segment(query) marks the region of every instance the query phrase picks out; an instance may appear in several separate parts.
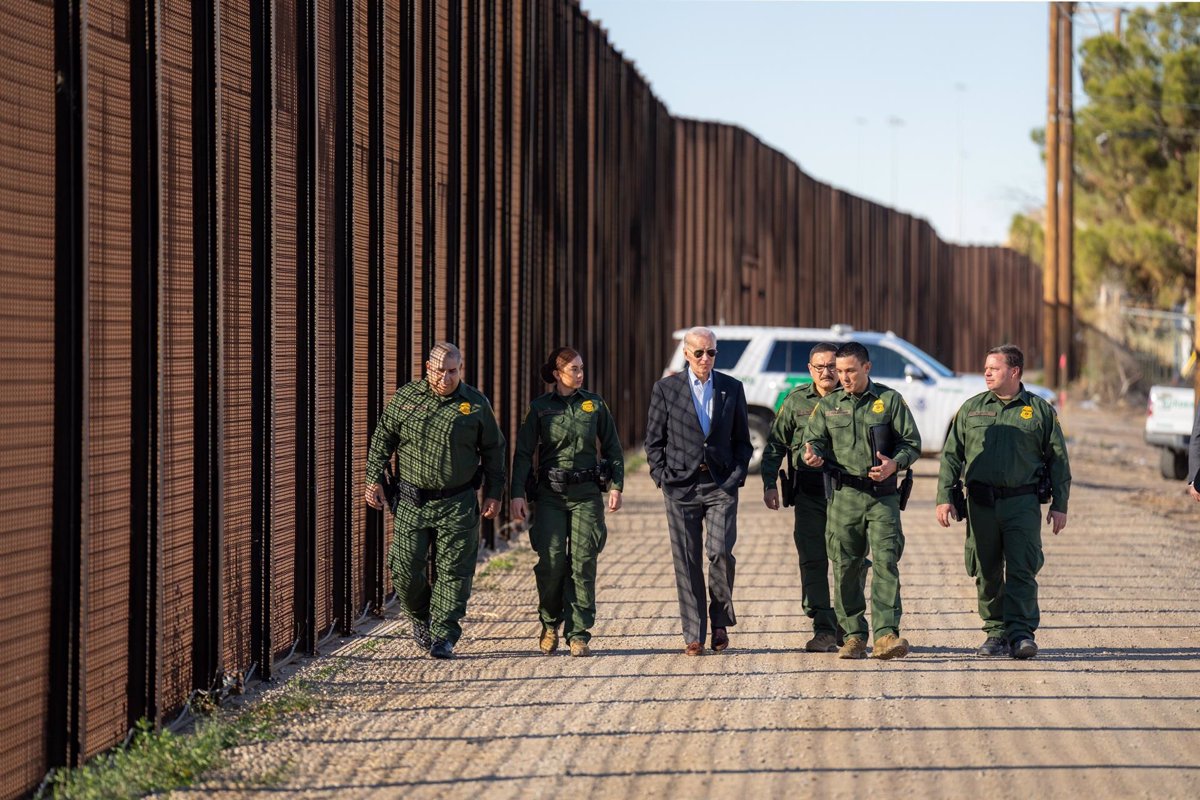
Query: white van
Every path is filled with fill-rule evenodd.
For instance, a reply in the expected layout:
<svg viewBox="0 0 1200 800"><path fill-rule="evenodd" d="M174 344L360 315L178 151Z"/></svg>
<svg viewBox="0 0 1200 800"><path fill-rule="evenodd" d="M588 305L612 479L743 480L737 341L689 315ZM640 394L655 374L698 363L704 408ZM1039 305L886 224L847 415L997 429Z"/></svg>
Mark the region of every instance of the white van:
<svg viewBox="0 0 1200 800"><path fill-rule="evenodd" d="M838 345L853 340L865 345L871 355L871 378L899 391L913 413L922 438L923 451L931 455L941 452L954 414L965 400L987 389L982 374L958 374L916 346L889 331L885 333L858 331L844 324L825 329L746 326L710 326L717 338L716 369L736 377L745 384L754 452L750 469L756 471L774 415L788 392L798 384L812 381L807 366L810 349L820 341ZM678 330L673 335L678 344L664 376L681 372L685 367L682 340L686 330ZM1047 388L1025 383L1026 388L1055 405L1055 394Z"/></svg>

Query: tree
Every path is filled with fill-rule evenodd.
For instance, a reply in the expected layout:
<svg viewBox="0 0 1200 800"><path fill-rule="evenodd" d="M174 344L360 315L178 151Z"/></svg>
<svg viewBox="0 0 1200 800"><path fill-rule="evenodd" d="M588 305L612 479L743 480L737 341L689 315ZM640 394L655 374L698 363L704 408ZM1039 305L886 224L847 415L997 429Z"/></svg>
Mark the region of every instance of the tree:
<svg viewBox="0 0 1200 800"><path fill-rule="evenodd" d="M1196 245L1196 184L1200 145L1200 4L1179 3L1131 11L1122 38L1107 32L1086 39L1080 47L1080 70L1087 102L1077 110L1075 128L1076 291L1084 301L1093 296L1099 281L1115 281L1142 300L1166 307L1180 303L1192 293ZM1014 219L1012 233L1014 241L1035 221L1028 217ZM1044 131L1033 131L1034 141L1044 146Z"/></svg>

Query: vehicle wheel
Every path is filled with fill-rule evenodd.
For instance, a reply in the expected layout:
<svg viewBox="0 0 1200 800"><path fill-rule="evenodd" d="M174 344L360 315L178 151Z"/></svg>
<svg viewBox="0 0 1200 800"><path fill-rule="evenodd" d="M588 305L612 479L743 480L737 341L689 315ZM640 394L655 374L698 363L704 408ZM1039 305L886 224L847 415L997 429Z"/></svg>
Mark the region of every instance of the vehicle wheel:
<svg viewBox="0 0 1200 800"><path fill-rule="evenodd" d="M1187 475L1187 453L1166 448L1161 448L1160 457L1160 470L1163 477L1169 480L1184 480Z"/></svg>
<svg viewBox="0 0 1200 800"><path fill-rule="evenodd" d="M750 441L754 449L749 466L750 475L756 474L759 470L765 447L773 420L763 413L755 411L748 415Z"/></svg>

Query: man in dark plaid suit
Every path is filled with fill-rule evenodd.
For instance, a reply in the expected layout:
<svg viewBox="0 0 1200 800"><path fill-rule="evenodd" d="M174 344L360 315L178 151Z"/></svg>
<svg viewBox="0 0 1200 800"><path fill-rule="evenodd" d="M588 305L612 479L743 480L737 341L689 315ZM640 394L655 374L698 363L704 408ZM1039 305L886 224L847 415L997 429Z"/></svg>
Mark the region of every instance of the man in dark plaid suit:
<svg viewBox="0 0 1200 800"><path fill-rule="evenodd" d="M735 562L732 552L736 537L736 519L739 488L744 484L753 448L750 441L746 400L742 383L713 369L717 352L716 334L706 328L693 328L685 335L684 350L688 367L682 373L659 380L654 386L649 409L645 447L652 478L664 494L687 655L702 655L707 624L711 619L713 651L723 651L729 644L727 628L737 623L732 602ZM705 613L706 594L703 565L706 556L708 563L708 607Z"/></svg>

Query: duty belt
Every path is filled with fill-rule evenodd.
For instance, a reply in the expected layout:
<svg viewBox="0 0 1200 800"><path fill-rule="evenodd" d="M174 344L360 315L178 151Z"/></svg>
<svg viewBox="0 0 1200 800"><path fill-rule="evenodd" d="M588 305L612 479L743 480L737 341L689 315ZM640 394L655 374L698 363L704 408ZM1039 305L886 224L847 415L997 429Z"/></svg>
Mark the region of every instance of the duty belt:
<svg viewBox="0 0 1200 800"><path fill-rule="evenodd" d="M542 477L551 483L570 484L577 484L596 481L600 474L600 468L596 467L579 470L574 470L550 467L542 470Z"/></svg>
<svg viewBox="0 0 1200 800"><path fill-rule="evenodd" d="M418 508L422 507L429 502L453 497L466 491L476 489L481 485L481 471L478 471L471 481L458 486L435 489L422 488L408 482L397 476L395 482L398 498Z"/></svg>
<svg viewBox="0 0 1200 800"><path fill-rule="evenodd" d="M867 477L856 476L840 470L836 479L836 488L842 488L847 486L877 497L883 497L892 495L898 492L897 482L894 475L882 482L876 482Z"/></svg>
<svg viewBox="0 0 1200 800"><path fill-rule="evenodd" d="M976 481L972 481L967 484L967 491L972 500L984 507L993 507L996 500L1006 499L1020 496L1038 494L1038 487L1036 483L1011 488L1005 487L996 487Z"/></svg>

